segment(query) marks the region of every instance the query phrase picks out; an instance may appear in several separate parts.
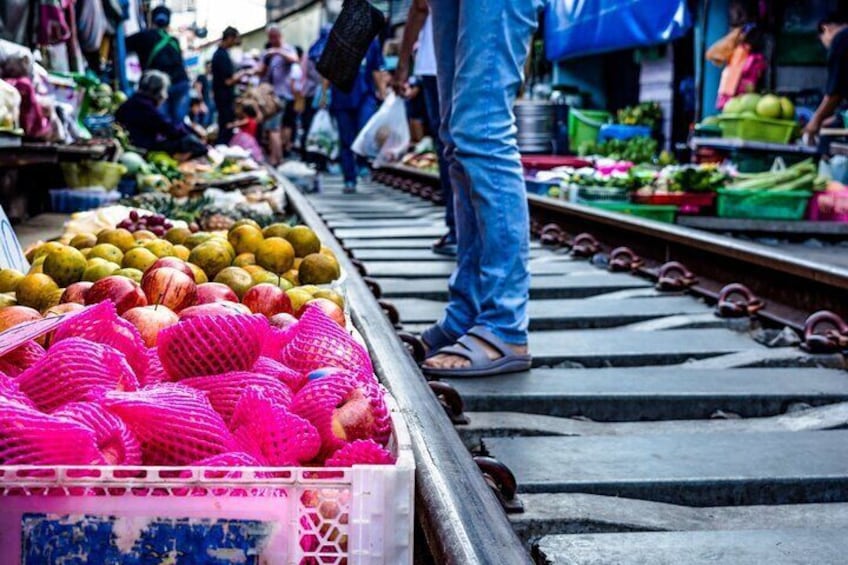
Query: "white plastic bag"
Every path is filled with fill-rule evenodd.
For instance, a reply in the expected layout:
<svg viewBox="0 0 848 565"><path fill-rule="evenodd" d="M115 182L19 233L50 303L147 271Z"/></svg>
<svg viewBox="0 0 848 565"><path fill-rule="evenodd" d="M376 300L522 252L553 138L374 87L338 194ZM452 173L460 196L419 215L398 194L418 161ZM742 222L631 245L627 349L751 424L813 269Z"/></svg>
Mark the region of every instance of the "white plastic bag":
<svg viewBox="0 0 848 565"><path fill-rule="evenodd" d="M374 159L374 166L377 167L400 160L407 148L411 140L404 100L390 92L381 106L358 134L352 146L354 152L365 157Z"/></svg>
<svg viewBox="0 0 848 565"><path fill-rule="evenodd" d="M314 153L325 156L332 160L337 158L339 149L339 138L338 131L328 111L320 108L314 117L307 136L306 145L307 152Z"/></svg>

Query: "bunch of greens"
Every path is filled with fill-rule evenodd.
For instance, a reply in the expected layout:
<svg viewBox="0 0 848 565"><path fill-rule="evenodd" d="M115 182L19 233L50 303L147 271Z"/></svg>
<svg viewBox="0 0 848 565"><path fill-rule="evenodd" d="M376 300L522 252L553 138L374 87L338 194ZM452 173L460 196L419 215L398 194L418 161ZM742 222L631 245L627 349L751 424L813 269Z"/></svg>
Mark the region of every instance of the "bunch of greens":
<svg viewBox="0 0 848 565"><path fill-rule="evenodd" d="M631 162L636 164L652 162L657 152L658 144L655 139L648 137L634 137L627 140L612 139L597 143L590 142L582 145L579 152L581 156L594 155L608 157L612 159Z"/></svg>
<svg viewBox="0 0 848 565"><path fill-rule="evenodd" d="M619 124L646 126L653 129L662 123L662 110L658 102L645 102L634 106L623 108L617 112L617 120Z"/></svg>

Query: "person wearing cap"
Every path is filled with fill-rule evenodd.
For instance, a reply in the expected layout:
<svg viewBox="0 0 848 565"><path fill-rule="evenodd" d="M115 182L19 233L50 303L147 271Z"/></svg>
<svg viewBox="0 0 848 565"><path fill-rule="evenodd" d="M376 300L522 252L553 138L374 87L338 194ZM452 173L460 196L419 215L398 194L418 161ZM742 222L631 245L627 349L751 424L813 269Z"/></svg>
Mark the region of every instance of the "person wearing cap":
<svg viewBox="0 0 848 565"><path fill-rule="evenodd" d="M232 127L227 127L235 121L235 105L236 97L235 86L248 71L242 70L237 72L228 50L241 44L240 33L233 27L227 27L223 32L221 41L212 58L212 85L213 95L218 114L219 131L218 136L218 144L228 144L232 138L233 134Z"/></svg>
<svg viewBox="0 0 848 565"><path fill-rule="evenodd" d="M182 124L189 112L190 96L190 85L179 42L167 32L171 17L171 12L166 6L158 6L151 12L152 28L130 35L126 40L127 52L134 52L138 55L143 71L156 70L169 76L170 86L167 99L160 110L173 124Z"/></svg>

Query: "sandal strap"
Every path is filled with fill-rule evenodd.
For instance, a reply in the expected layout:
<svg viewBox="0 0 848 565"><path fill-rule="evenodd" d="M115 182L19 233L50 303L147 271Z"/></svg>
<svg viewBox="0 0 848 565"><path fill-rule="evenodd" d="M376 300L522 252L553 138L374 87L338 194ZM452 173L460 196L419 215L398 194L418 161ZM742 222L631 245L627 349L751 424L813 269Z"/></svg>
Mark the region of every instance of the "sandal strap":
<svg viewBox="0 0 848 565"><path fill-rule="evenodd" d="M479 343L467 336L463 336L457 340L456 344L439 349L437 353L439 355L443 354L457 356L467 359L472 366L476 366L487 363L491 361L485 351Z"/></svg>
<svg viewBox="0 0 848 565"><path fill-rule="evenodd" d="M475 326L468 331L466 335L474 337L490 346L492 348L498 351L501 357L508 357L515 355L515 351L488 329L484 326Z"/></svg>

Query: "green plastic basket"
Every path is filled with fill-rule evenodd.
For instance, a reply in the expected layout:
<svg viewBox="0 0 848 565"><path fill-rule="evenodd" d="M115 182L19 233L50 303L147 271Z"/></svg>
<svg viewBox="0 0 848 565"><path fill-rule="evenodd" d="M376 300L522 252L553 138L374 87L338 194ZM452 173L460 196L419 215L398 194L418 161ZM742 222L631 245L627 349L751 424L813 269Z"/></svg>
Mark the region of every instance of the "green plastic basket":
<svg viewBox="0 0 848 565"><path fill-rule="evenodd" d="M587 201L599 201L625 203L629 202L629 190L626 188L595 186L578 186L577 193L578 200Z"/></svg>
<svg viewBox="0 0 848 565"><path fill-rule="evenodd" d="M569 110L568 125L569 147L571 151L576 153L583 144L589 142L596 142L601 128L606 123L610 120L611 114L605 111L587 110L582 110L571 108Z"/></svg>
<svg viewBox="0 0 848 565"><path fill-rule="evenodd" d="M674 223L678 207L670 205L648 205L624 203L599 201L579 201L579 203L607 211L630 215L666 223Z"/></svg>
<svg viewBox="0 0 848 565"><path fill-rule="evenodd" d="M733 115L724 115L719 117L719 126L722 131L722 138L733 138L751 141L759 141L768 143L787 144L795 137L797 130L797 123L790 120L776 120L749 116Z"/></svg>
<svg viewBox="0 0 848 565"><path fill-rule="evenodd" d="M727 189L718 189L717 211L718 217L750 219L799 220L803 218L812 195L811 191L782 191Z"/></svg>

